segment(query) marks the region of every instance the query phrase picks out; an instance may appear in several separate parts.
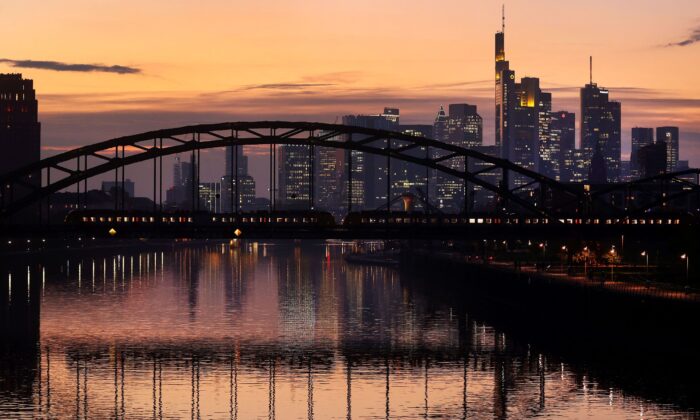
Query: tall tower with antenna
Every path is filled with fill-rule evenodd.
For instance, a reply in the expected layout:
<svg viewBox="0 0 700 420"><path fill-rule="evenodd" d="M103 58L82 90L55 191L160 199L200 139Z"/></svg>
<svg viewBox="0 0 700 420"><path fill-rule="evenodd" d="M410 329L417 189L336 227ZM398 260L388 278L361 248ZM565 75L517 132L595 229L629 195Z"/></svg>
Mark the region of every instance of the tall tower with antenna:
<svg viewBox="0 0 700 420"><path fill-rule="evenodd" d="M503 145L508 144L508 128L506 123L508 116L511 103L513 100L512 96L514 92L514 81L515 77L514 72L509 69L509 63L506 59L505 54L505 7L502 6L502 19L501 31L495 33L495 145L501 148L501 157L508 158Z"/></svg>

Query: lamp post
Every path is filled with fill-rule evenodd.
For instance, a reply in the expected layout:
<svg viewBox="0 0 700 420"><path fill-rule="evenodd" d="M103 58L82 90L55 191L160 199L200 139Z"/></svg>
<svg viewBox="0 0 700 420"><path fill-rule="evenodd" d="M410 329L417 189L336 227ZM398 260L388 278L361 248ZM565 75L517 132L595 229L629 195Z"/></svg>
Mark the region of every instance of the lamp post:
<svg viewBox="0 0 700 420"><path fill-rule="evenodd" d="M649 257L647 251L643 251L640 255L646 258L646 271L648 274L649 268Z"/></svg>
<svg viewBox="0 0 700 420"><path fill-rule="evenodd" d="M561 262L561 269L563 275L563 263L565 258L566 260L567 254L567 248L564 244L561 248L563 256Z"/></svg>
<svg viewBox="0 0 700 420"><path fill-rule="evenodd" d="M685 260L686 264L686 283L690 282L689 281L689 258L688 254L682 254L681 257L681 259Z"/></svg>
<svg viewBox="0 0 700 420"><path fill-rule="evenodd" d="M584 259L584 278L587 278L587 267L588 251L588 247L586 246L583 248L584 254L583 253Z"/></svg>
<svg viewBox="0 0 700 420"><path fill-rule="evenodd" d="M611 256L611 281L614 281L614 272L615 256L616 252L614 246L613 246L609 252Z"/></svg>

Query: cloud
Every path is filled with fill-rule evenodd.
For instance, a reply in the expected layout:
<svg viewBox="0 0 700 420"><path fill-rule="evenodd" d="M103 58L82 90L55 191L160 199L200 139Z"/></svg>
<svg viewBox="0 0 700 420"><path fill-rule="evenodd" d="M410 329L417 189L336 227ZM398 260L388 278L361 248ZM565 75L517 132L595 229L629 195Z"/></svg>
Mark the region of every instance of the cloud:
<svg viewBox="0 0 700 420"><path fill-rule="evenodd" d="M258 89L275 90L293 90L309 88L322 87L334 86L334 83L270 83L266 84L262 84L245 86L240 90L254 90Z"/></svg>
<svg viewBox="0 0 700 420"><path fill-rule="evenodd" d="M17 68L28 68L64 72L97 72L121 74L141 74L141 69L133 67L118 65L86 64L64 63L64 62L40 60L17 60L5 58L0 58L0 63L4 63Z"/></svg>
<svg viewBox="0 0 700 420"><path fill-rule="evenodd" d="M700 26L693 29L691 33L686 39L676 42L670 43L666 45L667 47L686 46L694 44L700 42Z"/></svg>

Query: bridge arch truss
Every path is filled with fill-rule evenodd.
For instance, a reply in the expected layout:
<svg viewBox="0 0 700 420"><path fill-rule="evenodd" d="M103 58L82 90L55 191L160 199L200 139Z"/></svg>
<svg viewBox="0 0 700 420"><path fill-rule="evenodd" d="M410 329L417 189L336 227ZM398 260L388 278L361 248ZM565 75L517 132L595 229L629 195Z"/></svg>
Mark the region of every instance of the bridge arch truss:
<svg viewBox="0 0 700 420"><path fill-rule="evenodd" d="M465 186L470 183L496 194L502 201L515 204L528 212L555 220L562 211L584 211L588 206L588 197L577 189L502 159L427 138L397 132L334 124L304 122L261 121L257 122L233 122L197 125L152 131L113 139L78 148L46 158L27 166L0 176L0 219L6 220L23 209L45 203L46 207L52 194L77 185L79 193L81 182L87 191L87 179L114 171L116 183L124 182L124 167L142 162L153 161L153 191L154 211L158 201L162 204L162 187L163 157L183 153L192 153L199 161L199 152L208 149L256 145L274 145L294 144L315 147L327 147L367 153L414 164L463 180ZM482 174L498 172L502 181L496 183L485 180ZM509 187L508 180L512 175L527 181L518 187ZM547 197L562 196L565 207L548 204ZM480 170L469 170L471 161L478 161ZM463 162L461 168L454 165L455 159Z"/></svg>

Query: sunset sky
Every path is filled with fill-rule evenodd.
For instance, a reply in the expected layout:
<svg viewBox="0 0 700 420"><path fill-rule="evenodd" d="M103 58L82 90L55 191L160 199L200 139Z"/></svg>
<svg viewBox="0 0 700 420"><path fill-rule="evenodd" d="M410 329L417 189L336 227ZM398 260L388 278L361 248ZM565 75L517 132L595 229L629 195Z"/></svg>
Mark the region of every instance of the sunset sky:
<svg viewBox="0 0 700 420"><path fill-rule="evenodd" d="M282 119L331 122L344 114L377 113L385 106L401 107L402 122L430 123L440 104L465 102L477 104L484 119L484 143L493 144L493 33L500 28L501 2L452 0L437 2L412 0L394 1L373 0L339 1L320 0L247 2L216 0L189 1L177 0L25 0L0 3L0 72L19 72L34 80L40 104L43 146L46 154L127 134L194 123L243 120ZM623 155L628 155L631 126L679 125L681 129L681 159L691 159L691 165L700 165L700 17L700 2L693 0L652 1L592 0L586 2L510 0L506 2L506 55L517 76L539 76L543 87L553 93L554 108L579 112L578 88L588 81L588 55L594 56L594 81L610 89L612 98L623 103Z"/></svg>

